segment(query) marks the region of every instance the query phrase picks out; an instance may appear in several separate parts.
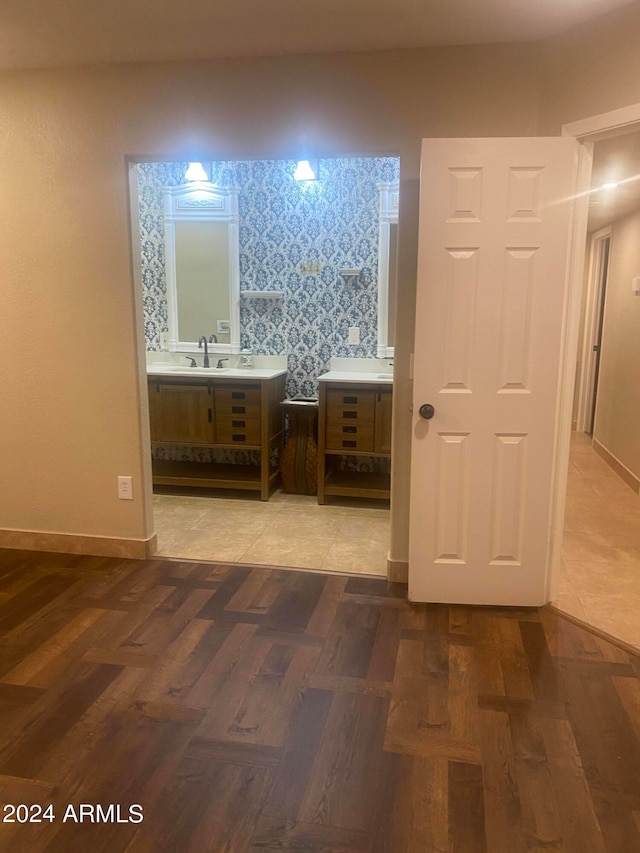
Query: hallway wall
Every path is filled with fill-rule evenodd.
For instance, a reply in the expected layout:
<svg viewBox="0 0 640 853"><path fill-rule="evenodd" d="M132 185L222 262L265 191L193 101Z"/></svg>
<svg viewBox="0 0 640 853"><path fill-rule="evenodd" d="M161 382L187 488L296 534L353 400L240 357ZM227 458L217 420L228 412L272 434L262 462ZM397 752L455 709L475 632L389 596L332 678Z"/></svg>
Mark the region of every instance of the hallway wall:
<svg viewBox="0 0 640 853"><path fill-rule="evenodd" d="M640 275L640 209L632 214L615 221L612 226L611 250L607 283L601 360L594 434L594 438L629 470L640 480L640 441L637 433L640 419L640 298L631 292L631 278Z"/></svg>

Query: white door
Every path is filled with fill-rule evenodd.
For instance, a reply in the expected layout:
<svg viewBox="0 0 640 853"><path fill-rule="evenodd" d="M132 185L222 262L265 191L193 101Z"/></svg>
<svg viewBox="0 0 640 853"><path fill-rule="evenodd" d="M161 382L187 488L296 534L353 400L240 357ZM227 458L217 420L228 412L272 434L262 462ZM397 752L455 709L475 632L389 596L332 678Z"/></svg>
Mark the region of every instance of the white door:
<svg viewBox="0 0 640 853"><path fill-rule="evenodd" d="M409 569L410 600L483 604L538 605L546 602L548 583L555 432L557 424L561 349L568 278L570 232L579 143L573 138L495 139L424 139L422 152L418 279L414 373ZM435 413L429 420L419 416L422 404L432 404Z"/></svg>

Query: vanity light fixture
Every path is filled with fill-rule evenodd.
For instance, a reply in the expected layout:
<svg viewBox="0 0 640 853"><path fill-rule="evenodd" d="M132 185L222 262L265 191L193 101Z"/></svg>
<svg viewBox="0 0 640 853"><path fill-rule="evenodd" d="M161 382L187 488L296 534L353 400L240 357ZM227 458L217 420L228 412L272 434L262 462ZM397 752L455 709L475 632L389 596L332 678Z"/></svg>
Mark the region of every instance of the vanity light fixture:
<svg viewBox="0 0 640 853"><path fill-rule="evenodd" d="M201 162L190 162L184 176L187 181L208 181L208 176Z"/></svg>
<svg viewBox="0 0 640 853"><path fill-rule="evenodd" d="M317 161L303 160L299 160L294 173L294 179L298 181L304 181L317 180Z"/></svg>

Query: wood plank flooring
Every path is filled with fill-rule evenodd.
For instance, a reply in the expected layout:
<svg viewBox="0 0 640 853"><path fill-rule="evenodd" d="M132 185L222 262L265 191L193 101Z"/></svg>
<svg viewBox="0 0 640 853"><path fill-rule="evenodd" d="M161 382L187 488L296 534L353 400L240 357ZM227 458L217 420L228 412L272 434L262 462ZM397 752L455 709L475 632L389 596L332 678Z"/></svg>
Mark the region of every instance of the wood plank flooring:
<svg viewBox="0 0 640 853"><path fill-rule="evenodd" d="M0 823L0 850L58 853L214 853L285 850L354 853L540 853L632 853L640 850L640 660L548 610L409 605L403 587L376 580L237 566L153 560L143 562L3 550L0 559L0 805L53 806L54 821ZM133 804L142 806L143 822L129 822Z"/></svg>

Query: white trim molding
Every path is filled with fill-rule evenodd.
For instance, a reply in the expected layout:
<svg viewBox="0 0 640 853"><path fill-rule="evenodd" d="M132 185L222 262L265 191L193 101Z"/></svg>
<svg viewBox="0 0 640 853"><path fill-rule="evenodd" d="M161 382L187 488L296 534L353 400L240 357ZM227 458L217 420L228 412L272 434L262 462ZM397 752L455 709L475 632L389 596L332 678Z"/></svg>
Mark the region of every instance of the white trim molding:
<svg viewBox="0 0 640 853"><path fill-rule="evenodd" d="M604 258L604 242L612 237L612 227L608 226L592 234L590 243L589 266L586 299L584 328L578 390L577 430L581 432L588 432L590 425L590 419L593 402L596 354L594 348L598 331L598 320L602 294L602 277Z"/></svg>
<svg viewBox="0 0 640 853"><path fill-rule="evenodd" d="M391 225L398 223L399 198L399 184L395 182L378 182L379 198L379 231L378 254L378 269L377 354L377 358L389 358L394 356L394 347L388 345L388 320L390 233Z"/></svg>

